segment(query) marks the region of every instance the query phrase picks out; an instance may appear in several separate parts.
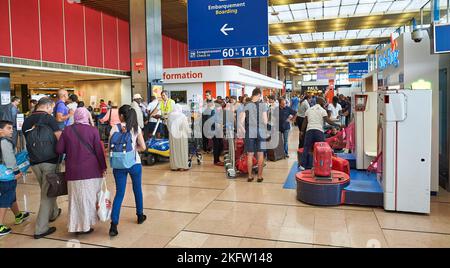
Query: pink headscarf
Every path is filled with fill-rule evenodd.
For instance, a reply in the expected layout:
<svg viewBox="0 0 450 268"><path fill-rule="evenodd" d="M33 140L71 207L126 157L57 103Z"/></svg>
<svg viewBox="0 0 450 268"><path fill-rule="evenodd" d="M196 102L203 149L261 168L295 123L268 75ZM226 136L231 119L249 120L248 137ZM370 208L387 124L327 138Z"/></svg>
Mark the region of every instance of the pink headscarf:
<svg viewBox="0 0 450 268"><path fill-rule="evenodd" d="M91 125L89 120L90 118L90 114L89 112L86 108L82 107L76 109L74 115L74 123L79 124Z"/></svg>

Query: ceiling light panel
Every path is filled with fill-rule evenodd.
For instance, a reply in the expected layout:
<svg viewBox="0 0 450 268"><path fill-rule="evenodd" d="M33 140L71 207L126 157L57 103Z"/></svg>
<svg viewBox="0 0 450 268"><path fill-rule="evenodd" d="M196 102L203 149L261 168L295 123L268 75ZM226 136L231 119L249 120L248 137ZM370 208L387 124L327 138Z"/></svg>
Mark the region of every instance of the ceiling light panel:
<svg viewBox="0 0 450 268"><path fill-rule="evenodd" d="M430 0L328 0L330 1L312 2L296 4L274 6L269 9L270 16L274 11L279 12L279 16L271 16L270 23L283 23L303 21L339 18L353 17L386 14L394 14L406 12L417 12ZM446 6L446 0L441 0L441 6Z"/></svg>
<svg viewBox="0 0 450 268"><path fill-rule="evenodd" d="M336 40L353 39L379 38L391 37L389 36L398 29L396 27L389 27L387 28L364 29L356 30L348 30L332 32L305 33L303 34L293 34L289 35L292 39L287 39L288 35L283 35L271 36L270 40L272 44L290 43L307 42L330 41Z"/></svg>
<svg viewBox="0 0 450 268"><path fill-rule="evenodd" d="M308 54L314 54L327 53L352 52L374 50L380 45L377 44L375 45L366 45L346 46L318 48L295 49L291 50L281 50L281 53L284 55Z"/></svg>

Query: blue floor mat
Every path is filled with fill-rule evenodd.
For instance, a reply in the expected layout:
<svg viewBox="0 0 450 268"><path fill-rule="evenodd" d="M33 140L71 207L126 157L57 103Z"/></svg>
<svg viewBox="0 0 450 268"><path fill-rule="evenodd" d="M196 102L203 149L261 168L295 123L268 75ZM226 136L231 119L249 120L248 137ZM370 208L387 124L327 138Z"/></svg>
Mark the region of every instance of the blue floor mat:
<svg viewBox="0 0 450 268"><path fill-rule="evenodd" d="M295 162L292 167L289 174L283 187L285 189L295 189L297 188L296 177L295 177L298 172L299 172L298 167L298 166L297 162Z"/></svg>
<svg viewBox="0 0 450 268"><path fill-rule="evenodd" d="M382 193L384 191L383 190L377 179L377 175L373 173L370 173L366 171L351 170L351 174L350 176L351 180L350 185L346 188L345 189L346 191L361 192Z"/></svg>

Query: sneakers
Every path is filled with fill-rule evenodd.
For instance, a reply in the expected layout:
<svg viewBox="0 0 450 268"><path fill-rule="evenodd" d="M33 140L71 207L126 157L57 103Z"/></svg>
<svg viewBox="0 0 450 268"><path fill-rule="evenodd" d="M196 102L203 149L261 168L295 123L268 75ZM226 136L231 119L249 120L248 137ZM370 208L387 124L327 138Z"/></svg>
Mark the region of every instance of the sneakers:
<svg viewBox="0 0 450 268"><path fill-rule="evenodd" d="M109 235L112 237L114 237L118 235L117 224L115 224L111 222L111 226L109 231Z"/></svg>
<svg viewBox="0 0 450 268"><path fill-rule="evenodd" d="M7 235L11 233L12 229L4 225L0 225L0 237Z"/></svg>
<svg viewBox="0 0 450 268"><path fill-rule="evenodd" d="M22 223L30 217L30 214L27 212L21 212L16 216L15 217L15 225L18 225Z"/></svg>
<svg viewBox="0 0 450 268"><path fill-rule="evenodd" d="M298 169L301 171L305 171L305 168L303 166L299 166Z"/></svg>
<svg viewBox="0 0 450 268"><path fill-rule="evenodd" d="M257 181L259 183L261 183L265 180L262 178L258 178Z"/></svg>
<svg viewBox="0 0 450 268"><path fill-rule="evenodd" d="M138 224L142 224L146 221L147 217L147 216L143 214L141 215L137 215L138 219L138 221L137 219Z"/></svg>

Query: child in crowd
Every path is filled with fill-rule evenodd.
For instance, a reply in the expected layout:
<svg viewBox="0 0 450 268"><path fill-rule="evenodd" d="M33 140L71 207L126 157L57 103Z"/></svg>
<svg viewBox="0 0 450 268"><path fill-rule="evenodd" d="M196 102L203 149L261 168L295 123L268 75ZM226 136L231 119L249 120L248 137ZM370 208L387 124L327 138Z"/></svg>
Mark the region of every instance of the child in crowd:
<svg viewBox="0 0 450 268"><path fill-rule="evenodd" d="M7 209L11 209L15 216L15 224L17 225L23 223L31 215L27 212L20 212L16 199L16 193L17 181L22 175L17 165L12 141L13 129L13 123L8 121L0 121L0 148L1 152L0 167L0 237L9 234L12 229L3 224Z"/></svg>

